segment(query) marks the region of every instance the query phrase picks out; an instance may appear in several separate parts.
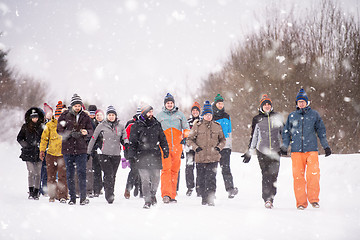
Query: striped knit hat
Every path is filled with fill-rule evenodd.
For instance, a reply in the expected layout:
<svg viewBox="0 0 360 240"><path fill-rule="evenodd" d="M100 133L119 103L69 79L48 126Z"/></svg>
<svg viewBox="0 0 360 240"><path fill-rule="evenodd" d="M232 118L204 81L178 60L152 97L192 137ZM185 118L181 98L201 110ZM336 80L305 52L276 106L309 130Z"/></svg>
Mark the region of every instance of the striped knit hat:
<svg viewBox="0 0 360 240"><path fill-rule="evenodd" d="M88 110L90 114L91 115L95 115L97 109L96 105L89 105Z"/></svg>
<svg viewBox="0 0 360 240"><path fill-rule="evenodd" d="M77 104L83 105L82 100L79 95L75 93L72 97L71 100L70 105L73 106Z"/></svg>
<svg viewBox="0 0 360 240"><path fill-rule="evenodd" d="M191 112L193 109L197 109L200 113L201 111L201 107L199 103L198 102L194 102L194 104L192 105Z"/></svg>
<svg viewBox="0 0 360 240"><path fill-rule="evenodd" d="M204 103L203 110L201 116L203 116L208 113L214 114L213 113L212 106L209 101L205 101Z"/></svg>
<svg viewBox="0 0 360 240"><path fill-rule="evenodd" d="M309 100L307 95L304 89L303 88L301 89L300 90L296 97L296 105L298 101L299 100L305 100L308 105L308 102Z"/></svg>
<svg viewBox="0 0 360 240"><path fill-rule="evenodd" d="M55 117L59 117L61 115L63 107L62 101L58 101L58 104L56 106L55 113Z"/></svg>
<svg viewBox="0 0 360 240"><path fill-rule="evenodd" d="M138 117L141 113L141 106L140 104L137 108L136 114Z"/></svg>
<svg viewBox="0 0 360 240"><path fill-rule="evenodd" d="M116 115L117 117L117 113L115 108L111 105L109 106L108 107L106 113L107 116L109 113L112 113Z"/></svg>
<svg viewBox="0 0 360 240"><path fill-rule="evenodd" d="M141 107L141 114L142 116L146 116L146 115L149 111L153 109L153 107L148 104L144 103L143 103Z"/></svg>
<svg viewBox="0 0 360 240"><path fill-rule="evenodd" d="M262 110L263 105L267 104L265 103L270 103L268 104L272 105L272 101L271 100L268 96L269 95L266 94L262 95L262 97L260 101L260 107Z"/></svg>
<svg viewBox="0 0 360 240"><path fill-rule="evenodd" d="M214 104L216 104L218 102L224 102L224 98L219 94L217 94L214 100Z"/></svg>

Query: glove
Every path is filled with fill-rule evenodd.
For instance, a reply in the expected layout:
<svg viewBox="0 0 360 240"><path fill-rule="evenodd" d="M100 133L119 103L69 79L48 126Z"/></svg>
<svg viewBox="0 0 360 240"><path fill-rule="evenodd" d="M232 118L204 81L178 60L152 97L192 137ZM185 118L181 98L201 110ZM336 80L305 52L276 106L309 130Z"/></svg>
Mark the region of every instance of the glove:
<svg viewBox="0 0 360 240"><path fill-rule="evenodd" d="M184 159L185 157L184 152L182 152L181 157L181 159Z"/></svg>
<svg viewBox="0 0 360 240"><path fill-rule="evenodd" d="M165 153L164 151L163 155L164 159L167 159L169 157L169 153Z"/></svg>
<svg viewBox="0 0 360 240"><path fill-rule="evenodd" d="M248 151L241 156L241 157L245 158L243 160L244 163L249 163L250 159L251 159L251 155L249 151Z"/></svg>
<svg viewBox="0 0 360 240"><path fill-rule="evenodd" d="M185 146L187 138L183 138L180 143L180 144L184 144Z"/></svg>
<svg viewBox="0 0 360 240"><path fill-rule="evenodd" d="M284 155L283 156L287 155L287 148L285 146L281 146L280 151L280 155Z"/></svg>
<svg viewBox="0 0 360 240"><path fill-rule="evenodd" d="M325 157L327 157L331 155L331 153L332 153L330 148L328 147L324 149L325 151Z"/></svg>
<svg viewBox="0 0 360 240"><path fill-rule="evenodd" d="M82 135L82 133L80 132L74 132L76 131L70 133L70 135L71 137L76 138L76 139L81 137Z"/></svg>
<svg viewBox="0 0 360 240"><path fill-rule="evenodd" d="M189 150L189 154L193 154L194 156L195 152L194 150L193 150Z"/></svg>
<svg viewBox="0 0 360 240"><path fill-rule="evenodd" d="M45 157L45 152L43 151L41 151L39 155L40 160L42 160L43 161Z"/></svg>
<svg viewBox="0 0 360 240"><path fill-rule="evenodd" d="M201 147L197 147L195 151L198 153L199 152L203 150Z"/></svg>
<svg viewBox="0 0 360 240"><path fill-rule="evenodd" d="M219 152L220 152L220 148L219 147L215 147L214 149Z"/></svg>

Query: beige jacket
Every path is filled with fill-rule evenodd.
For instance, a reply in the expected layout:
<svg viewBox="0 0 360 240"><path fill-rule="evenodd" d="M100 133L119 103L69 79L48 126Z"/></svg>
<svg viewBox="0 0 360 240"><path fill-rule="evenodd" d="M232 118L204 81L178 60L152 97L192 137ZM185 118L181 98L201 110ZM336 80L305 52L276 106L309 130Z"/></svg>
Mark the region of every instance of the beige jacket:
<svg viewBox="0 0 360 240"><path fill-rule="evenodd" d="M214 148L217 147L220 151L224 148L226 141L225 137L223 133L221 125L217 122L211 121L201 120L203 121L195 121L188 137L187 143L192 150L196 151L197 147L201 147L203 151L196 152L195 159L195 163L207 163L216 162L220 161L220 155L219 151Z"/></svg>

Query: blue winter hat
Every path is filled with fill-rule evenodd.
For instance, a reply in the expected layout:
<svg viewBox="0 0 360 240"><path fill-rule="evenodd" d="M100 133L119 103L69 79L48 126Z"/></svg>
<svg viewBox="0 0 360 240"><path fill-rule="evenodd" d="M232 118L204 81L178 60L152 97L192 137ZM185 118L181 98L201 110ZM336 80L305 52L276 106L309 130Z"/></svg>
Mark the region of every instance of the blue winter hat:
<svg viewBox="0 0 360 240"><path fill-rule="evenodd" d="M303 88L301 89L300 90L296 97L296 105L298 101L298 100L302 100L306 101L307 105L308 103L308 97L304 89Z"/></svg>
<svg viewBox="0 0 360 240"><path fill-rule="evenodd" d="M203 116L208 113L214 114L213 113L213 112L211 104L209 101L205 101L204 103L203 110L201 116Z"/></svg>
<svg viewBox="0 0 360 240"><path fill-rule="evenodd" d="M168 92L164 99L164 106L168 101L172 101L175 105L175 100L173 96L169 93Z"/></svg>

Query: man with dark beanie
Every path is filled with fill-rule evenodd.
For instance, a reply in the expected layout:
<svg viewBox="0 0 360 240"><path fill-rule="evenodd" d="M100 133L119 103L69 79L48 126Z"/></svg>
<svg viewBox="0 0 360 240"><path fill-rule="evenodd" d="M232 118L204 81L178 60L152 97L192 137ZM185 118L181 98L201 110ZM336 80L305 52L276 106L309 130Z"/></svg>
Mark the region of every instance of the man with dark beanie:
<svg viewBox="0 0 360 240"><path fill-rule="evenodd" d="M272 101L265 93L260 100L259 114L254 117L252 121L252 128L249 146L249 150L242 156L244 158L243 162L248 163L251 158L251 153L256 149L257 156L262 175L262 197L265 203L265 207L269 209L273 209L273 203L277 190L276 184L280 165L280 156L279 154L281 142L281 134L283 126L283 121L281 115L273 111Z"/></svg>
<svg viewBox="0 0 360 240"><path fill-rule="evenodd" d="M133 166L135 165L139 172L142 184L142 190L145 202L144 208L147 209L153 205L157 204L156 194L160 180L160 171L163 167L163 162L168 161L169 153L169 147L164 133L160 124L153 115L153 108L147 104L143 104L139 118L134 124L130 132L130 143L128 151L128 158Z"/></svg>
<svg viewBox="0 0 360 240"><path fill-rule="evenodd" d="M232 134L231 136L232 130L230 116L225 111L224 105L224 101L223 97L219 94L217 94L212 105L213 109L213 121L220 123L221 126L226 139L226 144L224 148L220 153L221 154L220 165L225 185L225 188L228 193L228 198L234 198L238 193L238 189L234 186L233 182L233 178L230 167L230 159L232 143Z"/></svg>
<svg viewBox="0 0 360 240"><path fill-rule="evenodd" d="M281 148L282 154L287 155L287 149L291 144L291 154L293 174L294 184L294 189L296 200L296 205L299 210L304 210L308 205L308 200L314 208L319 208L320 177L320 173L318 155L318 150L317 135L320 140L320 142L325 151L325 157L331 155L331 151L326 138L326 131L325 126L318 112L310 108L308 97L304 89L300 89L300 90L296 97L296 103L297 109L289 115L282 134L283 144Z"/></svg>
<svg viewBox="0 0 360 240"><path fill-rule="evenodd" d="M62 136L62 152L66 164L67 182L69 190L70 198L69 204L73 206L76 202L75 180L74 177L76 169L78 175L80 192L80 205L84 205L89 203L89 201L86 197L86 173L87 151L87 140L93 135L93 129L90 117L82 109L82 101L79 95L75 94L71 97L70 109L64 111L58 119L57 130L58 134Z"/></svg>

